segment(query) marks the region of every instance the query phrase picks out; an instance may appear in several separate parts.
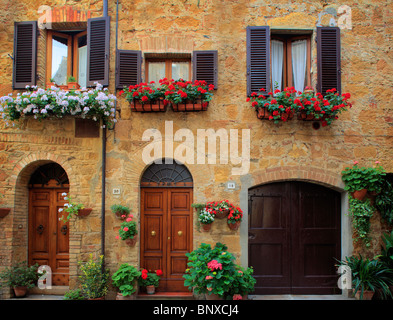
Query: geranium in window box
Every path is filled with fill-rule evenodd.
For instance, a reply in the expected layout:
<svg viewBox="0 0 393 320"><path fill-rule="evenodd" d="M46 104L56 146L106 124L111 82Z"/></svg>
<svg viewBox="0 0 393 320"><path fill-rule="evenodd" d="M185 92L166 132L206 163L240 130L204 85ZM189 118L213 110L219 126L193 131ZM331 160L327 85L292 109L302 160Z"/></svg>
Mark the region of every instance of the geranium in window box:
<svg viewBox="0 0 393 320"><path fill-rule="evenodd" d="M68 91L53 87L45 90L36 86L26 86L26 92L18 93L15 98L10 94L0 98L0 112L2 117L6 122L11 121L11 122L31 116L40 121L49 118L62 118L68 116L91 119L95 121L102 121L104 126L109 126L115 121L114 116L115 112L114 103L116 97L108 92L101 84L96 83L96 88L88 90L75 91L75 90Z"/></svg>
<svg viewBox="0 0 393 320"><path fill-rule="evenodd" d="M138 112L162 112L166 111L168 101L164 99L164 95L161 89L154 86L154 82L148 83L142 83L135 85L130 85L129 87L125 87L120 93L120 95L125 95L126 100L130 103L131 110Z"/></svg>
<svg viewBox="0 0 393 320"><path fill-rule="evenodd" d="M160 80L160 84L166 100L170 102L174 111L206 111L211 100L213 96L214 85L208 85L206 81L201 81L197 80L193 82L191 81L186 81L182 79L175 81L164 78Z"/></svg>
<svg viewBox="0 0 393 320"><path fill-rule="evenodd" d="M260 119L265 119L273 121L275 123L285 122L292 119L298 110L298 106L294 102L296 95L296 91L292 86L291 88L287 88L283 91L278 90L278 89L273 92L266 93L265 89L260 89L260 93L254 92L252 93L250 98L247 98L247 101L252 101L252 107L254 107L257 113L257 117Z"/></svg>
<svg viewBox="0 0 393 320"><path fill-rule="evenodd" d="M350 93L339 94L335 88L326 91L325 97L320 92L315 93L312 88L306 87L306 89L295 101L299 108L299 118L306 121L321 121L323 126L330 125L334 120L338 119L338 115L347 108L352 106L348 100L350 97Z"/></svg>

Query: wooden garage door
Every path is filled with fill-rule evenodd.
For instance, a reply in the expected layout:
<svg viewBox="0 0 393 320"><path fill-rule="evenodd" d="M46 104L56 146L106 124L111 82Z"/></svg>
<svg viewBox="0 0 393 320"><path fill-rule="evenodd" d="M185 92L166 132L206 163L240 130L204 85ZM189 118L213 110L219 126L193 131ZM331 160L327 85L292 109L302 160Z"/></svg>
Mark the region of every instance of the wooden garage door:
<svg viewBox="0 0 393 320"><path fill-rule="evenodd" d="M161 188L141 188L141 267L153 272L160 268L163 272L158 291L177 292L188 291L184 284L183 276L187 267L187 257L184 255L192 250L192 188Z"/></svg>
<svg viewBox="0 0 393 320"><path fill-rule="evenodd" d="M340 204L340 193L316 184L301 182L282 182L257 187L249 190L249 265L254 267L254 275L257 281L255 294L329 294L340 293L337 286L337 276L335 266L335 259L340 259L341 246L340 237L341 233L340 228L341 215Z"/></svg>

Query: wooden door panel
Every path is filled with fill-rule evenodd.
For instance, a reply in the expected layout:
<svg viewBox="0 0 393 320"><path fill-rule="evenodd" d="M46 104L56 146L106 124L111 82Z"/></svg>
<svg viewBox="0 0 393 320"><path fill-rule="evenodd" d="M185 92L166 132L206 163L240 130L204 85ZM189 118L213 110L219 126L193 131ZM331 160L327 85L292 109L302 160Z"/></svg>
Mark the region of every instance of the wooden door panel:
<svg viewBox="0 0 393 320"><path fill-rule="evenodd" d="M318 185L299 182L284 182L271 184L252 189L249 193L250 200L249 205L249 265L254 266L254 275L257 281L256 286L256 293L263 294L294 293L292 294L319 293L324 294L335 293L337 286L337 275L335 271L335 258L340 260L340 215L340 194L334 191Z"/></svg>
<svg viewBox="0 0 393 320"><path fill-rule="evenodd" d="M62 193L68 193L68 189L31 189L30 193L29 216L29 264L37 263L40 265L47 265L51 268L52 274L52 285L68 285L69 271L69 237L68 222L65 223L60 220L62 214L58 212L58 209L64 207L65 201Z"/></svg>
<svg viewBox="0 0 393 320"><path fill-rule="evenodd" d="M187 266L187 259L184 253L191 252L191 246L192 228L191 217L192 212L191 208L192 190L180 188L142 188L141 191L142 210L141 215L141 266L153 271L159 269L163 271L158 291L185 291L183 275ZM151 236L154 230L156 236Z"/></svg>

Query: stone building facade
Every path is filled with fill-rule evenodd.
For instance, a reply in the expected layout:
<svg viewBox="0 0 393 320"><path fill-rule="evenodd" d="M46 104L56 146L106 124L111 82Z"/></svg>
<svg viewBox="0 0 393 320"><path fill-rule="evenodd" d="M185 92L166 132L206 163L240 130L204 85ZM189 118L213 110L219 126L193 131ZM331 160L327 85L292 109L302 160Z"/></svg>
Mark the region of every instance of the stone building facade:
<svg viewBox="0 0 393 320"><path fill-rule="evenodd" d="M160 133L165 146L173 142L173 151L182 143L174 140L169 130L189 129L196 139L198 129L238 129L240 142L247 143L242 130L250 130L250 168L242 175L233 174L233 169L240 166L230 161L226 163L204 164L185 164L192 177L192 192L187 204L228 199L244 210L244 218L238 231L229 230L224 220L215 222L210 232L200 232L196 211L189 207L192 213L188 220L190 247L195 249L202 243L224 242L244 267L258 259L250 244L250 196L255 187L286 183L302 182L309 186L323 187L326 192L334 191L339 202L339 233L337 242L340 258L356 253L372 256L381 248L380 235L388 228L377 213L372 220L372 245L368 249L353 241L351 223L348 213L348 197L341 179L341 171L355 161L368 166L378 159L388 172L393 172L392 125L391 109L392 53L390 46L393 2L370 1L366 3L311 0L299 3L284 1L222 1L218 0L124 1L109 1L110 33L108 89L118 97L116 105L117 122L113 130L97 128L95 137L81 137L74 132L79 123L74 118L54 119L40 121L30 118L23 119L13 127L0 120L0 207L11 207L10 213L0 220L0 269L17 261L29 260L29 207L31 203L29 181L36 170L47 164L56 163L66 172L69 182L69 195L93 210L88 217L70 219L69 225L69 288L77 287L78 262L88 259L89 253L104 254L106 264L112 271L125 262L141 267L141 239L147 235L140 232L136 246L131 248L115 237L121 223L109 209L112 204L119 203L129 206L141 232L142 191L141 180L150 165L142 157L143 149L152 142L141 139L148 128ZM294 120L279 124L258 119L247 99L247 27L269 26L272 35L307 35L310 40L310 85L316 88L318 80L317 26L327 26L339 23L341 42L341 92L350 92L353 107L340 115L332 125L315 129L312 122ZM116 49L141 51L142 57L142 81L146 78L147 61L153 57L186 57L190 62L194 51L217 50L217 86L207 112L172 112L143 113L131 111L129 104L116 88ZM14 22L37 21L46 13L40 9L41 1L6 1L0 14L1 44L0 53L0 96L21 91L13 89ZM60 1L54 0L45 3L54 12L76 12L74 18L52 14L53 28L79 31L87 28L87 19L104 16L105 0ZM46 86L48 29L38 29L36 83L41 88ZM162 157L175 158L163 150ZM103 181L103 160L105 176Z"/></svg>

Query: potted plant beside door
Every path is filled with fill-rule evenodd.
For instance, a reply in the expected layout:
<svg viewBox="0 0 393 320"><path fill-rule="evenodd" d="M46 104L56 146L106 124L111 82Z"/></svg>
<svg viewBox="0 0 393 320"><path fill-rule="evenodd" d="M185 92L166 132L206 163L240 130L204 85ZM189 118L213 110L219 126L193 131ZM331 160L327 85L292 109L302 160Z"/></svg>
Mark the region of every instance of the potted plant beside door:
<svg viewBox="0 0 393 320"><path fill-rule="evenodd" d="M136 280L141 276L141 272L137 270L134 266L129 265L128 263L123 263L119 268L112 276L112 282L114 286L118 288L119 291L117 295L116 300L135 300L135 294L136 290L134 286Z"/></svg>
<svg viewBox="0 0 393 320"><path fill-rule="evenodd" d="M27 295L29 290L35 286L40 275L37 271L39 265L37 264L28 267L26 262L20 262L9 268L7 268L2 272L0 274L0 280L4 280L3 286L8 286L12 288L16 297L23 297Z"/></svg>
<svg viewBox="0 0 393 320"><path fill-rule="evenodd" d="M146 288L146 292L149 294L153 294L155 293L155 289L159 286L159 282L160 278L163 274L162 270L157 270L154 272L150 272L146 269L141 270L141 276L139 277L138 282L140 286Z"/></svg>

